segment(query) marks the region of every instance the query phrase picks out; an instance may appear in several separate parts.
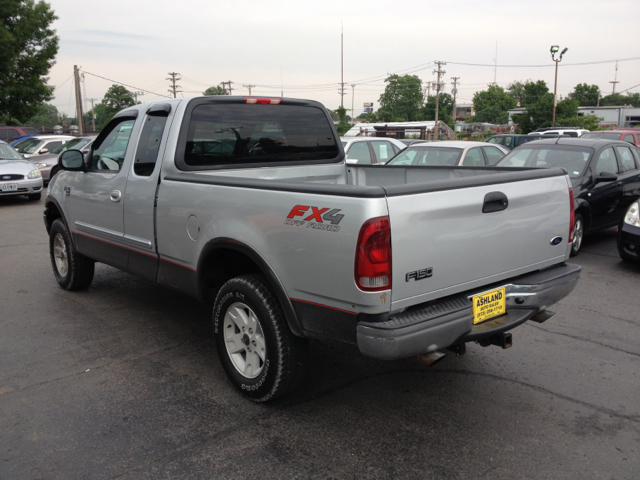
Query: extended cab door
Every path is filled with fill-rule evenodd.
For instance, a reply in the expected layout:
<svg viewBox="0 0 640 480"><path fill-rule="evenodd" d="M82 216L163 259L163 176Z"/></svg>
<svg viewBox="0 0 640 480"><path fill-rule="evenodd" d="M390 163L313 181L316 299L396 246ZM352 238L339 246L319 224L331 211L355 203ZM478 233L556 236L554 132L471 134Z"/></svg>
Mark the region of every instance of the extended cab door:
<svg viewBox="0 0 640 480"><path fill-rule="evenodd" d="M145 277L151 280L156 281L158 259L155 235L155 213L156 197L162 158L169 130L169 124L173 117L171 103L153 104L142 118L140 136L135 149L135 155L129 169L129 174L126 186L124 209L124 241L129 249L129 261L127 269L130 273Z"/></svg>
<svg viewBox="0 0 640 480"><path fill-rule="evenodd" d="M65 210L69 227L73 234L75 244L79 252L95 260L106 263L121 269L126 269L128 261L128 251L124 236L124 223L123 219L124 195L128 170L133 154L130 144L131 135L136 134L138 129L136 123L137 111L133 110L115 117L95 140L89 153L86 172L77 172L62 184L66 197Z"/></svg>

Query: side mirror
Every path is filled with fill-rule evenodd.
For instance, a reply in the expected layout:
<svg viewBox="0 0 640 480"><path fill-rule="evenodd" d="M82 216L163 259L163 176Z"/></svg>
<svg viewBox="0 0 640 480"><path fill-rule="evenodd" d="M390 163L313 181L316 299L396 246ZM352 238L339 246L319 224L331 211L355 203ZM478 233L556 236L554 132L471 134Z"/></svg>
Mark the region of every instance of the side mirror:
<svg viewBox="0 0 640 480"><path fill-rule="evenodd" d="M42 148L39 152L39 154L44 154L48 153L48 149L46 148Z"/></svg>
<svg viewBox="0 0 640 480"><path fill-rule="evenodd" d="M612 182L617 180L617 175L609 172L603 172L595 177L595 184L601 183Z"/></svg>
<svg viewBox="0 0 640 480"><path fill-rule="evenodd" d="M59 158L59 163L62 169L69 171L85 171L84 156L79 150L70 149L62 153Z"/></svg>

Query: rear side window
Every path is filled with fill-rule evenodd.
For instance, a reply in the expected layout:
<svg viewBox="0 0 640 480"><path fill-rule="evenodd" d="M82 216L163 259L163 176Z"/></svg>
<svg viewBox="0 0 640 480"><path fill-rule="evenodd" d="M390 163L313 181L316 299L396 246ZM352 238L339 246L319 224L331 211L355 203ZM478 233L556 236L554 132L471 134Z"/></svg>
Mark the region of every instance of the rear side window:
<svg viewBox="0 0 640 480"><path fill-rule="evenodd" d="M372 141L371 144L377 158L378 162L385 163L396 154L391 143L386 141Z"/></svg>
<svg viewBox="0 0 640 480"><path fill-rule="evenodd" d="M304 161L324 161L337 159L339 150L327 117L323 110L314 106L245 104L231 103L209 103L195 106L192 111L184 145L184 166L187 170L223 166L233 166ZM179 167L182 159L178 158Z"/></svg>
<svg viewBox="0 0 640 480"><path fill-rule="evenodd" d="M552 148L534 148L535 142L530 146L523 146L511 152L507 155L499 162L498 166L511 167L522 167L545 168L560 167L565 169L572 178L579 177L584 171L593 150L589 148L560 148L556 147Z"/></svg>
<svg viewBox="0 0 640 480"><path fill-rule="evenodd" d="M159 149L162 137L167 120L166 116L147 116L146 120L143 127L135 157L134 164L134 174L141 176L150 176L154 169L158 156Z"/></svg>
<svg viewBox="0 0 640 480"><path fill-rule="evenodd" d="M502 139L501 137L492 137L487 140L488 143L499 144L503 144Z"/></svg>
<svg viewBox="0 0 640 480"><path fill-rule="evenodd" d="M624 172L636 169L635 161L632 153L631 152L630 148L626 147L616 147L620 159L622 164L622 168L623 172Z"/></svg>
<svg viewBox="0 0 640 480"><path fill-rule="evenodd" d="M43 147L45 148L49 151L47 152L52 152L58 148L59 147L63 145L63 142L61 141L52 141L54 142L49 142Z"/></svg>
<svg viewBox="0 0 640 480"><path fill-rule="evenodd" d="M499 149L494 147L484 147L484 151L487 158L488 165L494 165L506 155Z"/></svg>
<svg viewBox="0 0 640 480"><path fill-rule="evenodd" d="M627 135L622 139L627 142L635 145L636 143L633 135Z"/></svg>
<svg viewBox="0 0 640 480"><path fill-rule="evenodd" d="M2 128L4 129L0 129L0 140L6 141L7 139L20 136L19 132L15 129L9 128Z"/></svg>
<svg viewBox="0 0 640 480"><path fill-rule="evenodd" d="M22 134L25 136L27 136L38 135L39 133L35 128L27 127L28 128L23 127L22 129L24 133Z"/></svg>
<svg viewBox="0 0 640 480"><path fill-rule="evenodd" d="M358 164L371 164L372 160L369 148L366 142L354 142L348 151L347 158L350 159L356 159Z"/></svg>
<svg viewBox="0 0 640 480"><path fill-rule="evenodd" d="M477 148L471 148L467 153L463 161L463 166L480 167L485 166L485 162L484 157L480 148L476 147Z"/></svg>

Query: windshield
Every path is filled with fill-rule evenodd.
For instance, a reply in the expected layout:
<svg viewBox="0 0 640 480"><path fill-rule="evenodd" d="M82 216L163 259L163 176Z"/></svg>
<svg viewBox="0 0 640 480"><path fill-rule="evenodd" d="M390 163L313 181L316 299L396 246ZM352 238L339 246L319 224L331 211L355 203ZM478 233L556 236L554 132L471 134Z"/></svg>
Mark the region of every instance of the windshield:
<svg viewBox="0 0 640 480"><path fill-rule="evenodd" d="M456 166L462 153L462 149L441 147L414 147L402 151L395 157L389 161L386 165L410 165L443 166Z"/></svg>
<svg viewBox="0 0 640 480"><path fill-rule="evenodd" d="M65 143L61 145L54 149L52 153L57 154L61 153L69 149L80 149L86 145L90 140L82 138L76 138Z"/></svg>
<svg viewBox="0 0 640 480"><path fill-rule="evenodd" d="M21 160L23 159L12 147L7 144L2 143L0 146L0 159L7 160Z"/></svg>
<svg viewBox="0 0 640 480"><path fill-rule="evenodd" d="M553 145L546 147L537 147L522 146L506 155L497 165L501 167L526 167L541 168L560 167L565 169L571 178L582 176L594 149L588 148L570 147Z"/></svg>
<svg viewBox="0 0 640 480"><path fill-rule="evenodd" d="M621 135L622 134L616 133L584 133L581 138L589 138L593 139L596 138L600 138L610 140L619 140Z"/></svg>
<svg viewBox="0 0 640 480"><path fill-rule="evenodd" d="M44 142L36 138L29 138L24 141L19 143L15 147L19 153L24 154L24 153L29 154L34 153Z"/></svg>

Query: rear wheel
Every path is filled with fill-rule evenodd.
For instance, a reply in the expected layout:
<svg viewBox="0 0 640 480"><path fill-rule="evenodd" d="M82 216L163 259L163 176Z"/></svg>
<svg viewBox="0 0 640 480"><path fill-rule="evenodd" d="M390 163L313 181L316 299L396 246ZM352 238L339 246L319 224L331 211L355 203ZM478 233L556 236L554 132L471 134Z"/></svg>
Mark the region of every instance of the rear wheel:
<svg viewBox="0 0 640 480"><path fill-rule="evenodd" d="M570 256L575 256L578 254L582 244L584 233L584 222L581 214L576 213L575 218L573 234L573 239L572 243Z"/></svg>
<svg viewBox="0 0 640 480"><path fill-rule="evenodd" d="M50 230L50 258L55 278L61 287L67 290L78 290L87 288L91 283L93 278L95 265L94 261L82 255L75 250L69 233L67 228L61 219L57 219L53 223Z"/></svg>
<svg viewBox="0 0 640 480"><path fill-rule="evenodd" d="M225 372L233 385L243 394L254 401L261 402L272 400L290 392L298 386L304 377L308 347L307 341L293 335L287 324L276 296L265 279L259 275L246 275L232 279L225 283L218 293L213 312L214 334L218 355Z"/></svg>

